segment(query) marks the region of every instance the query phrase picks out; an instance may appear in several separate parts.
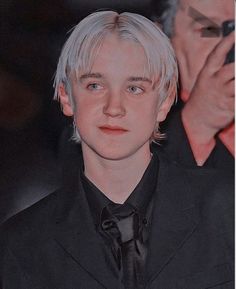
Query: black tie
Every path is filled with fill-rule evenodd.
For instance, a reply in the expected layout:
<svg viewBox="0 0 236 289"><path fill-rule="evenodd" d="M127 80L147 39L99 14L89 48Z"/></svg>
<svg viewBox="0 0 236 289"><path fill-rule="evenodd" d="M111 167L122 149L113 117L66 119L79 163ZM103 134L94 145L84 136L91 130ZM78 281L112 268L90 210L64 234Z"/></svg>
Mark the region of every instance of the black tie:
<svg viewBox="0 0 236 289"><path fill-rule="evenodd" d="M143 221L134 207L129 204L120 205L116 204L110 204L103 209L101 216L101 226L102 232L112 241L112 250L116 260L120 274L120 278L126 289L136 289L143 288L144 282L144 272L147 249L145 245L147 233L145 233Z"/></svg>

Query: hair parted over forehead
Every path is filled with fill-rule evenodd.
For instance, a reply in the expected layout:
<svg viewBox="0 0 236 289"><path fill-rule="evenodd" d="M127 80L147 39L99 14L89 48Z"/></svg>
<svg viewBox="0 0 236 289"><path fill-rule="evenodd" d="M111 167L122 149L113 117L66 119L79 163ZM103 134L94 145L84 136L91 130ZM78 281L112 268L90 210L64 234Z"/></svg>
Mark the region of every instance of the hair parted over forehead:
<svg viewBox="0 0 236 289"><path fill-rule="evenodd" d="M67 92L70 97L71 104L73 104L73 99L71 95L71 77L73 73L77 76L81 73L89 73L100 47L108 34L115 33L122 40L133 41L139 44L143 47L147 60L147 66L145 71L152 80L157 83L160 95L161 101L170 95L176 94L178 73L176 61L173 49L168 39L165 35L153 22L141 15L126 12L119 14L113 11L99 11L91 14L82 20L79 24L74 27L73 31L66 42L62 50L59 60L55 76L54 84L55 92L54 97L57 98L58 94L59 85L63 83Z"/></svg>

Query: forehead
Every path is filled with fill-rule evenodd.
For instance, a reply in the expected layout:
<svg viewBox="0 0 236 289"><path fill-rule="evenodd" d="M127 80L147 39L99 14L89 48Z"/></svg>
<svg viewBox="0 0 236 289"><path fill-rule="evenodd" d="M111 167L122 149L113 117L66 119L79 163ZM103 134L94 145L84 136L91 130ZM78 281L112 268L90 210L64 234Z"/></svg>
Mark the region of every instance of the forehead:
<svg viewBox="0 0 236 289"><path fill-rule="evenodd" d="M180 0L180 6L187 14L188 12L189 7L192 7L200 12L207 17L220 22L224 21L227 19L233 19L234 17L234 0L184 0Z"/></svg>
<svg viewBox="0 0 236 289"><path fill-rule="evenodd" d="M77 71L77 77L82 74L98 73L98 72L108 76L122 76L124 77L130 74L133 76L137 74L139 76L151 78L151 75L147 58L145 51L142 45L132 39L126 39L121 37L116 33L110 33L103 38L100 44L93 52L89 54L87 63L82 69Z"/></svg>
<svg viewBox="0 0 236 289"><path fill-rule="evenodd" d="M146 59L145 52L143 46L135 40L131 39L124 38L119 35L116 33L111 33L106 36L103 41L102 44L99 49L97 55L103 54L103 56L111 57L111 59L114 59L114 55L118 56L121 55L128 60L131 59L136 59L136 61L139 56L142 60ZM118 59L116 59L118 65L119 61L119 57Z"/></svg>
<svg viewBox="0 0 236 289"><path fill-rule="evenodd" d="M138 69L144 71L148 64L146 56L143 47L138 43L132 40L128 39L121 39L118 35L114 34L109 34L111 35L106 36L103 41L97 52L92 65L92 70L99 67L102 70L111 67L112 69L116 68L117 72L122 70L127 71L134 70Z"/></svg>

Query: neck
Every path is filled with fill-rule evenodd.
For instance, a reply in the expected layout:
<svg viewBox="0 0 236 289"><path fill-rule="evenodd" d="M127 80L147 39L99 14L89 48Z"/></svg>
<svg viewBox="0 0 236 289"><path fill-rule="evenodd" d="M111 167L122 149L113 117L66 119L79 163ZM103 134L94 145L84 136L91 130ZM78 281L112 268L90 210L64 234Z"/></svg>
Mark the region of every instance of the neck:
<svg viewBox="0 0 236 289"><path fill-rule="evenodd" d="M103 158L91 150L87 147L82 146L83 150L84 166L85 170L84 172L87 178L113 202L123 204L135 188L141 179L151 159L151 155L149 147L141 149L133 155L123 159L115 160L107 159Z"/></svg>

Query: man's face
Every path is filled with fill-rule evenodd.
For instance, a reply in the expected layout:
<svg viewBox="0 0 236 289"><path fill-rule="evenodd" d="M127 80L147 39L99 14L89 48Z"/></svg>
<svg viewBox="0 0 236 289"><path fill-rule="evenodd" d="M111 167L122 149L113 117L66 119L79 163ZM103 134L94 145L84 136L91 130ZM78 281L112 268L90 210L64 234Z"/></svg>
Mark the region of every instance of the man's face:
<svg viewBox="0 0 236 289"><path fill-rule="evenodd" d="M222 36L216 36L217 32L211 22L221 26L223 22L230 19L234 19L234 0L180 0L180 6L175 17L174 28L172 39L172 43L175 49L179 65L182 89L183 89L189 92L191 91L196 80L197 76L204 65L209 54L220 40ZM201 19L200 15L193 15L191 8L203 15L203 19ZM210 19L210 22L206 19ZM204 36L205 33L208 36Z"/></svg>
<svg viewBox="0 0 236 289"><path fill-rule="evenodd" d="M80 135L83 151L90 154L107 159L116 160L132 157L137 153L142 151L149 154L149 141L156 124L156 121L163 120L163 112L158 116L159 98L156 89L154 89L150 79L144 73L147 62L143 49L139 44L128 40L119 40L116 35L111 35L106 37L95 59L90 72L86 73L80 73L77 79L72 78L72 94L75 101L74 120Z"/></svg>

